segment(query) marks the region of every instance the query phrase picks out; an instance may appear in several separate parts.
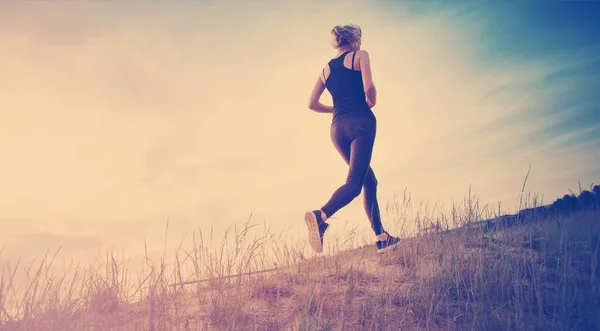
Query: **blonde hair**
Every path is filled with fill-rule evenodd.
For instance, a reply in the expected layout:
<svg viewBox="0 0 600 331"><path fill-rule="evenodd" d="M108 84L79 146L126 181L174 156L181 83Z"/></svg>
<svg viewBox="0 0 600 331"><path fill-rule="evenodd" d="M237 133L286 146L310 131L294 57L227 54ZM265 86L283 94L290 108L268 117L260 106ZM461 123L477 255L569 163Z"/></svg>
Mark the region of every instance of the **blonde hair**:
<svg viewBox="0 0 600 331"><path fill-rule="evenodd" d="M354 46L356 44L361 41L362 33L361 29L358 25L352 24L347 25L338 25L334 27L331 31L333 38L332 44L335 49L339 48L346 45Z"/></svg>

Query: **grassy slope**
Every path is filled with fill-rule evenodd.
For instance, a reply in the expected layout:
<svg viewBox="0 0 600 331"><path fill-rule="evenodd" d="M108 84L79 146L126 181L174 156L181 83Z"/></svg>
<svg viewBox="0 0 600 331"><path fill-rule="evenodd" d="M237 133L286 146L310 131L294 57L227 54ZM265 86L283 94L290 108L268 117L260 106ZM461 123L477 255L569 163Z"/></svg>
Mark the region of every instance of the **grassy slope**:
<svg viewBox="0 0 600 331"><path fill-rule="evenodd" d="M566 217L528 220L525 224L484 234L481 227L460 229L408 238L395 251L379 256L371 246L307 260L290 250L280 251L290 266L243 277L223 277L260 269L261 238L255 239L230 258L196 248L172 266L149 260L147 269L133 285L127 281L127 269L111 258L84 269L75 268L59 278L44 272L46 263L37 268L29 267L29 279L25 287L17 288L12 279L13 270L4 268L0 276L0 330L342 330L594 330L600 323L600 258L599 254L600 216L599 211L585 211ZM190 268L212 281L174 286Z"/></svg>

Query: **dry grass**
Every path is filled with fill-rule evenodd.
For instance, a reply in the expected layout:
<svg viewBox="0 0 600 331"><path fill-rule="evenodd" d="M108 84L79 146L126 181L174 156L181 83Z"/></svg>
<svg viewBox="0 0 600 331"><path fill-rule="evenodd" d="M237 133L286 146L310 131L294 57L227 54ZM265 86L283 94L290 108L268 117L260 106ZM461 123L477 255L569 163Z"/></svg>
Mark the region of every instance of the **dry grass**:
<svg viewBox="0 0 600 331"><path fill-rule="evenodd" d="M494 215L471 194L448 215L434 215L421 205L413 219L405 212L414 207L405 192L403 199L387 207L399 229L406 228L406 222L417 222L419 231L405 240L395 251L378 256L373 245L306 259L281 238L266 231L261 235L254 234L249 223L239 231L229 232L216 249L205 245L201 231L194 235L192 248L184 251L181 246L170 263L164 257L158 260L147 259L141 273L133 274L119 258L110 254L86 267L65 266L65 272L58 276L48 272L56 257L48 253L42 260L24 267L5 264L0 275L0 330L335 330L591 330L600 325L600 211L590 210L560 218L528 219L524 224L487 233L477 222ZM15 273L18 268L26 269L24 282L16 282ZM267 255L276 257L267 261Z"/></svg>

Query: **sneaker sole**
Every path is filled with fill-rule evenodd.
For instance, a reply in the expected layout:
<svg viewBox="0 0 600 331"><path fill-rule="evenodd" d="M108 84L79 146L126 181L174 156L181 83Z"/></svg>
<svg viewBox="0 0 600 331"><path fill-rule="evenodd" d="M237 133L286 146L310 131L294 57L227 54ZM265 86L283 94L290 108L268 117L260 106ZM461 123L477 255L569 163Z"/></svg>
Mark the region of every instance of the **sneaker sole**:
<svg viewBox="0 0 600 331"><path fill-rule="evenodd" d="M398 246L402 241L403 240L401 240L394 244L381 249L378 249L377 252L378 254L382 254L386 252L388 252L392 250Z"/></svg>
<svg viewBox="0 0 600 331"><path fill-rule="evenodd" d="M307 212L305 215L305 222L307 226L308 232L308 240L311 247L315 252L321 253L323 249L320 238L318 226L316 216L311 212Z"/></svg>

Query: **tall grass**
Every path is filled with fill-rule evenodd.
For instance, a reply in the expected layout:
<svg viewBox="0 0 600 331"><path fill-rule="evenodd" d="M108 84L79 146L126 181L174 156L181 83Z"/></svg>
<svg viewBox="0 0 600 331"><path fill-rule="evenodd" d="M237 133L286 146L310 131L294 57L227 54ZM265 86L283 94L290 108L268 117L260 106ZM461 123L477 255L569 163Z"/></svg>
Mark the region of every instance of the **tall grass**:
<svg viewBox="0 0 600 331"><path fill-rule="evenodd" d="M387 218L404 237L399 249L379 256L372 245L358 249L355 238L326 238L328 253L308 258L282 234L275 234L269 228L259 229L249 219L242 228L229 228L218 245L213 245L214 239L200 230L193 232L190 247L184 249L183 240L169 259L167 255L168 223L165 233L165 249L162 257L152 258L147 254L140 272L133 272L129 262L110 252L85 267L65 263L61 274L49 272L59 252L47 252L41 260L25 266L4 263L0 275L0 330L365 330L593 330L600 324L600 211L589 210L565 216L540 217L533 215L516 225L502 224L489 228L484 220L500 216L501 211L482 204L470 190L468 195L447 214L414 201L406 191L386 207ZM540 203L537 196L523 195L522 206L535 206ZM18 281L15 276L19 268L27 275ZM411 222L416 225L414 233L409 231Z"/></svg>

